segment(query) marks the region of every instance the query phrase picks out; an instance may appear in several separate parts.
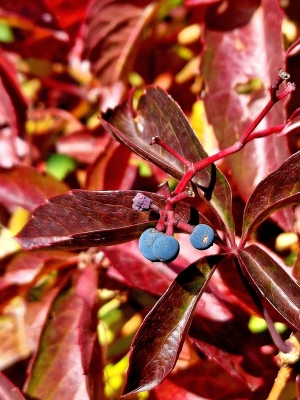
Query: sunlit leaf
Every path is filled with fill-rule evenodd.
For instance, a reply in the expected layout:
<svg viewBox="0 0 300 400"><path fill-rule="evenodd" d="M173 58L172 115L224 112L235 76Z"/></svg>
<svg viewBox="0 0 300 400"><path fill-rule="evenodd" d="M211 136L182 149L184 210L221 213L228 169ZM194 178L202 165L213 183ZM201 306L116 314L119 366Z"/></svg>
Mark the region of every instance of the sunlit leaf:
<svg viewBox="0 0 300 400"><path fill-rule="evenodd" d="M16 239L24 249L31 249L39 247L50 247L64 249L76 249L104 245L110 245L127 242L140 236L145 229L155 226L158 220L158 214L153 212L143 212L132 210L133 200L138 191L102 191L96 192L80 190L74 190L68 193L51 198L45 203L36 209L32 217L22 230L18 234ZM181 202L176 204L175 212L182 221L191 223L195 225L201 221L208 221L199 213L193 212L191 207ZM152 199L153 203L161 209L166 203L164 196L147 192L142 192L147 196Z"/></svg>
<svg viewBox="0 0 300 400"><path fill-rule="evenodd" d="M292 325L298 330L300 330L300 286L295 283L291 278L277 263L277 262L258 246L254 244L238 252L241 260L241 266L245 275L251 282L254 287L262 297L265 300L270 304Z"/></svg>
<svg viewBox="0 0 300 400"><path fill-rule="evenodd" d="M53 305L42 334L39 348L35 356L25 388L26 394L32 397L47 399L51 397L62 398L69 397L82 400L89 400L88 390L92 390L93 398L101 399L101 385L98 386L98 390L93 389L93 385L89 383L87 390L85 374L95 382L99 382L99 370L101 376L101 360L97 350L93 355L95 339L97 339L96 328L92 329L92 313L96 314L97 310L92 311L96 304L97 294L96 288L97 282L96 275L90 273L92 266L84 271L80 277L76 286L59 295ZM98 361L94 358L98 353Z"/></svg>
<svg viewBox="0 0 300 400"><path fill-rule="evenodd" d="M291 156L275 171L269 175L262 181L258 185L251 196L247 204L244 212L243 231L241 246L245 243L251 234L257 227L262 222L272 213L279 209L299 203L300 199L300 173L299 169L300 157L300 151Z"/></svg>
<svg viewBox="0 0 300 400"><path fill-rule="evenodd" d="M222 255L205 257L192 264L179 274L175 280L146 317L133 340L130 357L130 363L126 383L122 393L125 394L149 390L161 382L173 369L179 355L185 337L190 325L195 307L199 299L206 287L216 267L216 264L222 259Z"/></svg>
<svg viewBox="0 0 300 400"><path fill-rule="evenodd" d="M132 67L138 47L143 37L143 30L151 20L155 13L156 7L155 3L151 3L146 7L141 7L137 4L128 2L109 0L103 1L92 1L89 7L85 23L83 27L84 47L84 52L83 57L91 61L92 70L95 75L101 78L101 84L110 86L117 81L126 79ZM110 25L107 21L113 21Z"/></svg>
<svg viewBox="0 0 300 400"><path fill-rule="evenodd" d="M149 145L152 137L157 136L189 161L194 162L204 159L207 155L181 109L163 90L157 87L148 87L144 95L140 97L136 114L132 107L130 98L119 106L103 115L102 120L103 126L118 140L140 156L152 162L179 181L188 168L168 152L157 145ZM232 241L234 236L234 224L231 213L231 191L225 176L214 166L209 166L198 172L193 179L194 183L201 187L205 195L199 189L199 194L206 202L209 198L209 203L216 212Z"/></svg>

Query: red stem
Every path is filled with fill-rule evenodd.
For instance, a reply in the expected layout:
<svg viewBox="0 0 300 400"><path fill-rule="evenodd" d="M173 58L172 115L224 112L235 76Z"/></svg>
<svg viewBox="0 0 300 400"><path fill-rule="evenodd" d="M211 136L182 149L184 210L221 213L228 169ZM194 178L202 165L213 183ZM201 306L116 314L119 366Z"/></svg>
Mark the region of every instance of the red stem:
<svg viewBox="0 0 300 400"><path fill-rule="evenodd" d="M276 96L276 91L283 79L280 75L275 80L272 85L270 85L269 89L271 97L267 104L239 139L239 140L229 147L215 154L197 162L191 165L183 176L173 193L175 195L180 193L184 191L187 185L197 172L211 164L216 161L224 157L228 156L237 152L243 148L249 141L255 138L255 133L252 137L250 136L254 130L267 114L276 102L287 96L291 91L295 90L295 86L292 84L288 85L284 91L280 95ZM273 133L271 128L267 134Z"/></svg>

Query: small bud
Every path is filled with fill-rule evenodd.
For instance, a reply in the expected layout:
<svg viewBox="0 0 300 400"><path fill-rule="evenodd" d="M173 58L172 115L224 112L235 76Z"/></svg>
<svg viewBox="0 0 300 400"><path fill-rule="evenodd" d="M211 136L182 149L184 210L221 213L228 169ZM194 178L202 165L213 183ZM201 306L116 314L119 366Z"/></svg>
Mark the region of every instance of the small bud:
<svg viewBox="0 0 300 400"><path fill-rule="evenodd" d="M290 78L290 75L286 72L280 68L279 67L278 74L281 79L286 80Z"/></svg>
<svg viewBox="0 0 300 400"><path fill-rule="evenodd" d="M151 208L152 202L152 200L148 197L141 193L137 193L137 195L132 199L133 203L132 208L137 211L147 211Z"/></svg>

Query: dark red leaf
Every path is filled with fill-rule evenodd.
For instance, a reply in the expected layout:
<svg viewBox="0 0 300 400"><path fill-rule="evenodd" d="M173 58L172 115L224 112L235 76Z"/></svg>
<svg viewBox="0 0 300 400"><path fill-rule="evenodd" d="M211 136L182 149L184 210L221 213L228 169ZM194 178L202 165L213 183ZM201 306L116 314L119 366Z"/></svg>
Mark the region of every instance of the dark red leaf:
<svg viewBox="0 0 300 400"><path fill-rule="evenodd" d="M245 244L251 234L257 227L263 221L272 213L279 209L295 204L299 203L300 195L300 173L299 169L300 155L300 151L291 156L275 171L269 175L262 181L260 182L248 201L244 212L243 231L241 246Z"/></svg>
<svg viewBox="0 0 300 400"><path fill-rule="evenodd" d="M13 63L12 63L5 57L4 52L0 51L0 57L1 93L1 105L4 107L12 107L12 110L7 109L7 111L12 111L5 114L7 115L1 115L1 125L5 121L10 127L12 132L12 136L23 135L24 133L26 117L26 114L28 103L21 91L20 88L17 77L17 72Z"/></svg>
<svg viewBox="0 0 300 400"><path fill-rule="evenodd" d="M27 152L27 146L21 138L24 134L27 106L27 102L20 90L17 80L17 73L13 64L5 57L4 52L0 50L0 96L1 100L0 105L0 166L7 168L19 163Z"/></svg>
<svg viewBox="0 0 300 400"><path fill-rule="evenodd" d="M54 251L50 252L42 250L36 250L38 251L27 252L23 251L17 252L7 264L4 275L0 278L5 282L20 285L25 285L32 282L41 274L45 274L51 272L51 271L69 267L73 264L76 264L78 255L70 252L62 251Z"/></svg>
<svg viewBox="0 0 300 400"><path fill-rule="evenodd" d="M177 152L193 163L208 156L207 155L182 111L167 93L157 87L148 87L144 95L140 97L137 109L137 114L133 111L130 98L119 106L103 115L102 124L113 136L143 158L152 162L179 181L187 169L183 164L157 145L149 145L152 137L158 136ZM195 183L204 189L206 196L199 192L203 199L210 199L209 203L217 213L233 243L234 239L234 224L231 213L231 191L225 176L214 166L210 166L197 173L193 179Z"/></svg>
<svg viewBox="0 0 300 400"><path fill-rule="evenodd" d="M18 205L32 212L35 208L44 202L48 198L65 192L69 190L68 186L64 183L55 179L50 175L38 173L35 169L23 166L15 166L14 168L8 169L0 168L0 202L12 212Z"/></svg>
<svg viewBox="0 0 300 400"><path fill-rule="evenodd" d="M108 133L103 131L103 128L99 129L99 128L92 131L86 129L77 131L61 138L56 142L56 148L58 153L65 154L81 162L81 163L90 164L96 161L100 154L104 153L108 145L112 139Z"/></svg>
<svg viewBox="0 0 300 400"><path fill-rule="evenodd" d="M132 167L128 162L132 152L127 148L111 138L112 142L107 147L105 152L100 155L93 165L89 168L87 178L85 189L92 190L130 190L136 175L136 168L134 168L134 173L132 177L130 173Z"/></svg>
<svg viewBox="0 0 300 400"><path fill-rule="evenodd" d="M25 400L25 399L18 388L7 378L4 374L0 373L0 396L1 400Z"/></svg>
<svg viewBox="0 0 300 400"><path fill-rule="evenodd" d="M206 287L216 267L216 264L222 259L221 255L204 257L197 262L192 264L179 274L175 280L146 317L138 331L132 343L130 358L130 363L126 383L123 391L123 395L130 393L149 390L160 383L173 369L178 357L193 316L195 307L199 299Z"/></svg>
<svg viewBox="0 0 300 400"><path fill-rule="evenodd" d="M281 24L282 14L275 0L267 0L260 2L256 0L245 1L234 0L218 11L217 6L211 9L209 24L211 30L206 28L204 37L207 50L204 54L201 71L207 84L208 92L204 99L205 105L209 120L212 125L221 149L225 148L233 144L249 126L268 101L270 97L267 87L275 79L278 68L282 67ZM225 159L235 180L240 194L246 202L257 184L271 172L276 169L289 155L286 140L274 135L250 142L243 150ZM262 129L285 123L282 104L276 104L257 129ZM285 229L290 229L293 220L291 211L285 210L272 217ZM268 32L268 40L262 40L264 32ZM241 89L243 85L248 86L248 90ZM254 86L250 82L257 82Z"/></svg>
<svg viewBox="0 0 300 400"><path fill-rule="evenodd" d="M37 59L41 59L66 61L66 57L73 46L76 38L76 32L84 16L87 0L78 3L72 2L66 3L62 1L49 2L36 0L28 0L25 7L23 1L16 1L4 0L0 3L2 7L0 11L1 17L13 26L17 27L14 41L7 44L5 42L3 47L15 52L26 58L31 57ZM70 6L73 10L70 14Z"/></svg>
<svg viewBox="0 0 300 400"><path fill-rule="evenodd" d="M83 58L91 61L92 70L95 75L101 78L101 84L105 86L110 86L120 80L126 81L135 59L135 56L143 36L142 33L144 28L153 17L156 9L155 3L151 3L148 7L142 7L132 2L127 2L115 0L104 0L100 1L92 1L88 10L86 21L83 27L83 35L84 51Z"/></svg>
<svg viewBox="0 0 300 400"><path fill-rule="evenodd" d="M276 261L257 245L253 244L243 250L239 250L239 254L241 262L241 266L244 274L250 281L254 287L265 300L270 304L292 325L298 330L300 330L300 286L296 284L284 270L280 267Z"/></svg>
<svg viewBox="0 0 300 400"><path fill-rule="evenodd" d="M139 191L110 191L96 192L80 190L74 190L69 193L51 198L45 203L36 209L32 217L22 230L18 234L16 239L24 249L31 249L39 247L48 247L64 249L76 249L104 245L110 245L127 242L140 236L145 229L155 226L158 220L158 214L150 212L140 212L132 209L132 200ZM192 213L191 207L181 202L176 204L175 212L179 218L185 222L189 222L195 225L201 221L207 221L200 213ZM166 200L162 195L146 192L141 192L152 199L154 204L161 208L165 206ZM191 220L192 214L195 221Z"/></svg>
<svg viewBox="0 0 300 400"><path fill-rule="evenodd" d="M170 271L164 264L158 263L153 263L145 259L142 255L139 249L136 241L124 244L116 245L112 247L104 247L102 250L109 259L112 265L123 277L125 281L129 286L139 288L155 295L162 295L175 277L175 274ZM130 268L130 274L127 272Z"/></svg>
<svg viewBox="0 0 300 400"><path fill-rule="evenodd" d="M157 400L203 400L203 396L199 397L194 393L183 387L179 385L175 382L167 378L157 387L153 389L151 393L153 392L155 396L154 399Z"/></svg>
<svg viewBox="0 0 300 400"><path fill-rule="evenodd" d="M70 289L57 298L52 307L41 338L38 350L33 363L30 369L30 374L24 389L26 394L34 398L41 398L45 399L50 397L63 398L76 398L84 400L89 400L86 385L86 379L81 361L81 350L79 342L80 337L78 328L82 313L84 309L83 300L74 293L74 289Z"/></svg>
<svg viewBox="0 0 300 400"><path fill-rule="evenodd" d="M172 155L157 145L150 145L150 142L153 137L158 136L171 147L180 154L190 161L194 162L204 158L207 156L196 135L182 111L178 105L167 93L158 87L147 87L145 94L140 97L136 115L132 108L131 97L113 110L108 110L102 117L102 123L107 130L118 140L145 159L151 161L175 178L179 180L182 176L186 168L183 164ZM211 167L207 167L196 175L195 182L204 187L208 187L211 182Z"/></svg>
<svg viewBox="0 0 300 400"><path fill-rule="evenodd" d="M100 307L98 292L98 270L96 265L92 263L89 263L80 276L76 285L76 293L78 297L82 299L82 310L79 322L78 331L79 329L79 343L81 350L81 360L84 373L87 377L87 388L90 398L97 400L103 400L103 378L102 373L103 369L102 360L102 352L98 338L97 330L98 320L98 311Z"/></svg>

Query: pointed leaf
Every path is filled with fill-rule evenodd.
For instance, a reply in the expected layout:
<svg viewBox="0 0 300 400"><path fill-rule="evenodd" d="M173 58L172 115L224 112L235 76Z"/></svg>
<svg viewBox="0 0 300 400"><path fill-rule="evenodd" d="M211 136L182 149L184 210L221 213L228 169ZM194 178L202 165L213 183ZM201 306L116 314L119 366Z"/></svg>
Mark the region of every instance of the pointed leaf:
<svg viewBox="0 0 300 400"><path fill-rule="evenodd" d="M81 351L79 343L79 334L78 327L83 309L83 301L71 290L59 296L53 306L41 338L40 344L25 389L26 394L34 398L46 399L51 397L54 398L68 398L84 400L89 400L86 387L86 380L81 362Z"/></svg>
<svg viewBox="0 0 300 400"><path fill-rule="evenodd" d="M257 227L264 220L272 213L281 208L290 206L299 203L300 199L300 174L299 170L300 160L300 151L291 156L275 171L269 175L262 181L258 185L251 196L247 204L244 212L243 231L241 246L245 243L251 234Z"/></svg>
<svg viewBox="0 0 300 400"><path fill-rule="evenodd" d="M151 161L175 178L180 179L187 168L171 154L157 145L150 145L151 137L158 136L176 151L190 161L194 162L207 156L196 135L182 111L176 102L160 88L151 86L146 89L145 94L140 97L137 109L137 115L134 115L131 103L131 97L113 110L108 110L102 117L102 124L116 139L120 141L136 153L147 160ZM210 175L211 168L207 167L196 175L197 179L196 182L205 187L209 185L211 180Z"/></svg>
<svg viewBox="0 0 300 400"><path fill-rule="evenodd" d="M277 262L258 246L253 244L243 250L239 250L239 255L243 272L264 299L265 299L292 325L298 330L300 330L300 286L296 284L284 270L279 266Z"/></svg>
<svg viewBox="0 0 300 400"><path fill-rule="evenodd" d="M158 214L151 212L140 212L132 209L132 201L137 193L143 193L150 198L159 208L163 208L166 202L164 196L148 192L128 191L110 191L96 192L81 190L74 190L69 193L53 197L35 210L30 220L18 234L16 239L24 249L30 249L50 246L61 249L77 249L103 245L110 245L127 242L140 236L142 232L148 228L155 226L158 220ZM179 218L185 222L193 223L192 216L195 224L207 220L185 203L176 203L175 212Z"/></svg>
<svg viewBox="0 0 300 400"><path fill-rule="evenodd" d="M143 158L152 162L179 181L187 169L182 163L169 153L157 145L148 145L153 136L158 136L177 152L190 161L194 162L207 157L206 153L178 104L159 87L148 87L144 95L140 96L136 116L132 108L131 97L113 110L109 110L102 116L102 123L105 129L110 132L113 136ZM234 224L231 212L231 191L225 176L214 166L209 166L196 174L192 181L204 190L205 196L199 191L200 196L205 200L210 199L209 203L216 213L225 229L233 242L234 234Z"/></svg>
<svg viewBox="0 0 300 400"><path fill-rule="evenodd" d="M97 333L98 319L98 311L100 307L98 292L98 276L99 270L97 265L93 263L89 263L79 277L76 287L76 293L78 297L82 299L82 310L78 325L79 337L79 344L81 351L81 361L84 373L87 377L87 388L90 398L97 400L103 400L103 376L102 353Z"/></svg>
<svg viewBox="0 0 300 400"><path fill-rule="evenodd" d="M214 271L219 260L224 257L220 255L204 257L192 264L180 273L165 293L146 317L138 331L132 343L130 358L130 363L126 383L123 391L123 395L130 393L149 390L160 383L171 372L175 365L191 322L196 304L206 287Z"/></svg>
<svg viewBox="0 0 300 400"><path fill-rule="evenodd" d="M113 0L104 0L100 1L92 1L88 9L87 16L83 29L83 36L84 50L83 59L89 59L91 62L92 71L101 81L101 85L105 85L109 86L117 81L122 80L126 81L133 64L138 47L143 37L142 32L154 15L156 10L156 6L154 2L145 7L141 7L133 3Z"/></svg>

